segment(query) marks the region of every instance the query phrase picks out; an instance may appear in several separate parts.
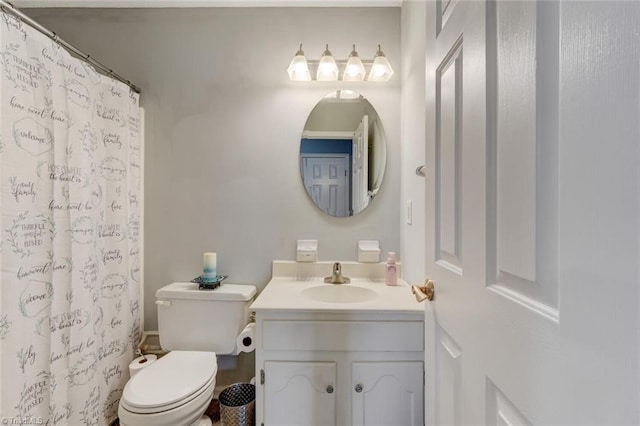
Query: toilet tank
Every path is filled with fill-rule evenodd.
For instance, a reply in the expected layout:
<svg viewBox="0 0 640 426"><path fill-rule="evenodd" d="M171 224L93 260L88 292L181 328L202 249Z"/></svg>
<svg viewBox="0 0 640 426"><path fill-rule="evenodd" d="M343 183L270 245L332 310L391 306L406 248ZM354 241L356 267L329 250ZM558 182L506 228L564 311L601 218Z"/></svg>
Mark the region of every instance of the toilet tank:
<svg viewBox="0 0 640 426"><path fill-rule="evenodd" d="M159 289L156 293L156 300L158 315L158 327L160 343L164 350L212 351L218 354L229 354L234 353L236 346L236 338L249 321L249 306L256 293L256 287L251 285L229 284L223 284L215 290L199 290L196 283L176 282Z"/></svg>

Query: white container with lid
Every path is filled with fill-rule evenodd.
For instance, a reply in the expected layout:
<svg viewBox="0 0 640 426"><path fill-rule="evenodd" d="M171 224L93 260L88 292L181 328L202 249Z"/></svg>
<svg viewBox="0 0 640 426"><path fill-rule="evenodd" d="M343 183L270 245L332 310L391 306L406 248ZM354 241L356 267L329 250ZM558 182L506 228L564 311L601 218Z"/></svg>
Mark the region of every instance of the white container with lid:
<svg viewBox="0 0 640 426"><path fill-rule="evenodd" d="M316 262L318 259L318 240L297 240L296 260L299 262Z"/></svg>
<svg viewBox="0 0 640 426"><path fill-rule="evenodd" d="M380 261L380 255L381 251L378 240L359 240L358 245L358 262L367 263L376 263Z"/></svg>

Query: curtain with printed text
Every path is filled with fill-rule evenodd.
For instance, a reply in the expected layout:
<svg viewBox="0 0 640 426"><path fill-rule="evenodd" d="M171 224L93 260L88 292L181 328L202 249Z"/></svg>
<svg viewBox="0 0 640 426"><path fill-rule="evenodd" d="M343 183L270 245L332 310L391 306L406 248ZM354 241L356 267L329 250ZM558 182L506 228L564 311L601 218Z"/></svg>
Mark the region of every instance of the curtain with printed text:
<svg viewBox="0 0 640 426"><path fill-rule="evenodd" d="M106 425L117 416L118 401L128 377L128 365L139 337L140 245L139 240L141 163L139 98L128 86L98 73L88 64L75 58L50 39L8 14L0 13L0 380L0 418L12 424L83 425Z"/></svg>

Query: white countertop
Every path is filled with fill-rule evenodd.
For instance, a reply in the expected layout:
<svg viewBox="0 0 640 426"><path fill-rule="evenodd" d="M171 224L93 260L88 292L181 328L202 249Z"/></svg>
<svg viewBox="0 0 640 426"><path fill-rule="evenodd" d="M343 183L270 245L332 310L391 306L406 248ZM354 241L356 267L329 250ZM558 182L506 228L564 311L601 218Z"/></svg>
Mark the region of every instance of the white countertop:
<svg viewBox="0 0 640 426"><path fill-rule="evenodd" d="M325 312L355 312L366 313L384 312L423 313L426 305L417 302L408 284L402 280L398 280L399 286L388 286L378 277L359 278L351 276L351 282L347 284L330 284L322 282L322 277L302 277L294 272L293 276L274 276L250 307L253 311L302 311ZM374 291L378 295L371 300L359 302L344 302L338 303L317 301L307 297L302 293L306 288L321 286L337 286L364 287ZM276 266L274 261L274 271L282 270Z"/></svg>
<svg viewBox="0 0 640 426"><path fill-rule="evenodd" d="M271 312L305 312L370 314L381 313L408 314L412 315L424 313L425 304L417 302L408 283L399 278L397 286L389 286L384 283L384 263L341 262L343 276L351 278L351 282L347 284L328 284L323 281L323 275L331 275L333 262L301 262L274 260L272 267L272 279L249 308L254 311ZM359 302L323 302L307 297L304 292L307 288L325 286L348 287L363 287L373 291L377 294L373 299ZM398 262L397 267L400 274L403 266Z"/></svg>

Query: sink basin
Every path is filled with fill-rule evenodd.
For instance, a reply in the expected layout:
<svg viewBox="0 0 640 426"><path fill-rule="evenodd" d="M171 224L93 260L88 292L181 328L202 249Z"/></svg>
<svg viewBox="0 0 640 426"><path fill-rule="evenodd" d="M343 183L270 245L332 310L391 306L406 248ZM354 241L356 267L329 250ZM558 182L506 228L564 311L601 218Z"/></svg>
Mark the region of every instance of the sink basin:
<svg viewBox="0 0 640 426"><path fill-rule="evenodd" d="M339 285L327 284L327 285L311 287L304 290L300 293L307 298L316 301L330 303L357 303L369 301L374 299L378 296L375 291L365 288L346 285Z"/></svg>

